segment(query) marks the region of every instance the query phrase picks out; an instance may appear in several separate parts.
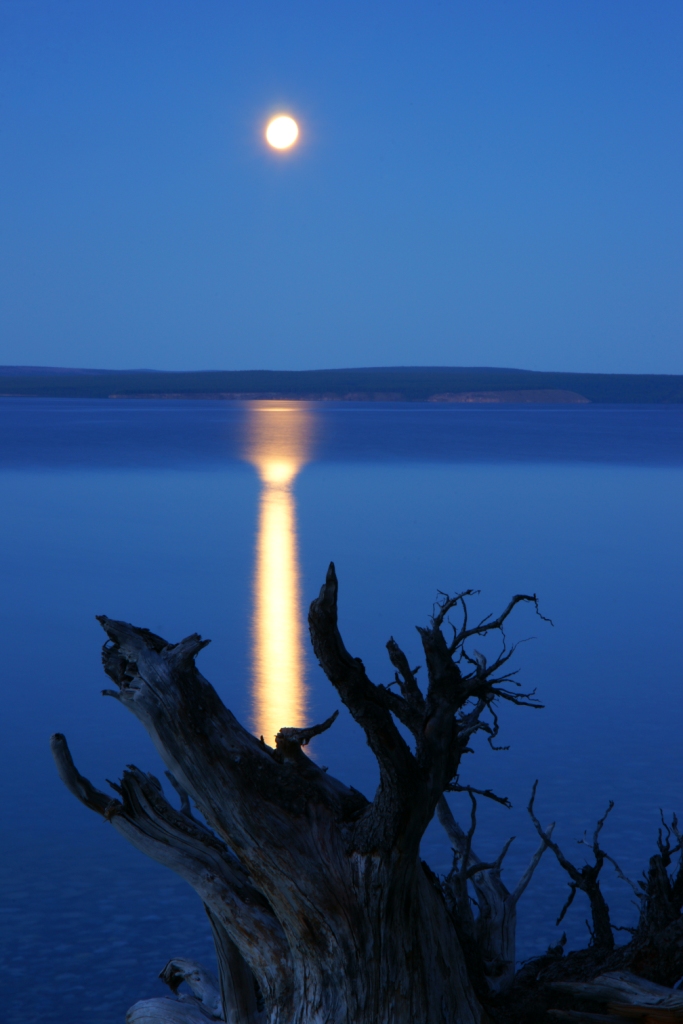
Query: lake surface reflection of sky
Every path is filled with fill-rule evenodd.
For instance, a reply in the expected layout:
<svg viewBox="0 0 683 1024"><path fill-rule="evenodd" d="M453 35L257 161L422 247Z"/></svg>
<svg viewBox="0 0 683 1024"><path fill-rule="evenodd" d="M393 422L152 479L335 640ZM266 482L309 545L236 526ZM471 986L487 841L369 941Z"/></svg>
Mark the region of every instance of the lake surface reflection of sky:
<svg viewBox="0 0 683 1024"><path fill-rule="evenodd" d="M130 762L163 778L163 769L142 727L117 703L103 698L98 612L144 625L173 641L196 630L213 640L199 660L203 671L238 718L269 741L281 726L320 721L341 708L333 729L313 741L313 755L335 775L372 797L377 773L365 741L312 657L304 616L333 558L340 578L340 626L347 646L377 683L393 678L384 645L393 634L415 665L422 660L415 626L427 622L437 590L480 588L471 614L496 612L514 592L537 592L553 628L522 608L510 623L510 640L532 637L515 655L524 687L536 688L546 710L502 709L500 742L511 749L495 753L483 742L463 766L463 781L508 794L514 807L481 806L475 848L488 860L511 834L517 836L505 862L513 883L537 845L525 811L532 780L539 778L538 809L569 855L581 860L579 840L613 798L617 803L603 834L606 850L635 878L653 851L659 811L683 813L683 715L680 622L683 599L683 407L477 407L134 401L0 400L0 563L3 585L0 769L4 780L0 888L1 1016L9 1024L119 1024L132 1001L162 991L156 976L171 955L210 961L213 946L199 901L180 879L141 856L64 790L47 750L50 732L66 733L79 769L102 788ZM546 856L519 908L519 956L531 956L559 938L554 922L566 896L566 878ZM606 870L605 891L617 924L629 924L633 914L630 891ZM436 824L426 834L422 852L436 871L448 870L450 848ZM584 944L586 910L577 899L565 922L571 944ZM457 798L453 810L464 817L467 803Z"/></svg>

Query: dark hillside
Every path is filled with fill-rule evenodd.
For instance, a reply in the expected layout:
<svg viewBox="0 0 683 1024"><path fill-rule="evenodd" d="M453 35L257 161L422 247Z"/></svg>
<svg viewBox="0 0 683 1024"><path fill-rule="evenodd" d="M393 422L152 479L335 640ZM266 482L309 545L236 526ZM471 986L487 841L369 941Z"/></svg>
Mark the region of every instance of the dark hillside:
<svg viewBox="0 0 683 1024"><path fill-rule="evenodd" d="M73 370L54 368L0 367L0 396L96 398L117 397L274 398L425 401L436 398L467 395L476 402L478 393L533 392L549 391L570 393L596 403L683 403L683 375L583 374L472 367L400 367L291 371L204 371L194 372ZM539 395L515 400L544 401Z"/></svg>

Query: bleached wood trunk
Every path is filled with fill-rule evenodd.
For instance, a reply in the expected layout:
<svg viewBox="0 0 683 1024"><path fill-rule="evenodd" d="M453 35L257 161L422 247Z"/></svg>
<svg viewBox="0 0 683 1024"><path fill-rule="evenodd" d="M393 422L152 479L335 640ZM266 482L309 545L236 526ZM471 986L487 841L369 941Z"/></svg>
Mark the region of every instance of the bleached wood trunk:
<svg viewBox="0 0 683 1024"><path fill-rule="evenodd" d="M500 618L467 630L467 622L449 645L440 630L447 612L462 602L463 594L443 602L428 628L421 631L430 684L423 695L402 652L392 640L388 646L399 692L371 683L360 660L347 653L337 627L337 580L332 566L319 597L310 607L311 638L320 663L365 736L379 763L380 784L372 802L327 774L304 754L302 747L335 719L307 730L281 729L273 749L244 730L194 664L206 642L195 634L174 645L142 628L100 617L108 639L103 652L104 669L117 685L110 694L133 712L149 732L182 798L180 811L168 803L157 780L132 767L125 772L113 800L77 773L63 735L53 736L53 750L63 781L84 804L101 814L138 849L181 874L200 895L209 913L218 952L222 1016L235 1024L480 1024L485 1019L466 963L453 915L440 885L419 859L419 843L442 795L456 775L460 759L494 699L524 700L502 688L509 676L496 674L509 655L464 674L457 661L467 638L498 629L517 602L534 597L516 596ZM173 1013L213 1016L216 1003L196 998ZM130 1020L140 1022L168 1009L149 1000L132 1008ZM414 752L403 738L394 717L414 734ZM191 817L189 794L209 827Z"/></svg>

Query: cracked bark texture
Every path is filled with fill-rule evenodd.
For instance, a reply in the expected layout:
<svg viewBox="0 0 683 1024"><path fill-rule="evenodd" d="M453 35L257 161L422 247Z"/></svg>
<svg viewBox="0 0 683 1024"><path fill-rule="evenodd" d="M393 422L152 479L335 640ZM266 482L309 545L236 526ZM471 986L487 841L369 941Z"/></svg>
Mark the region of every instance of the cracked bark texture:
<svg viewBox="0 0 683 1024"><path fill-rule="evenodd" d="M309 623L313 648L326 675L366 737L379 765L379 785L372 801L323 771L303 753L305 743L335 720L304 730L282 727L272 748L244 729L196 667L195 658L207 642L194 634L174 645L145 629L100 616L107 637L102 664L117 688L104 691L125 705L147 729L182 800L179 811L168 802L157 779L130 765L110 798L77 772L63 735L52 737L53 752L63 781L79 800L104 817L136 848L182 875L199 894L207 910L216 943L222 1018L235 1024L483 1024L485 1017L461 942L457 909L419 856L420 840L445 791L462 789L458 777L461 757L479 730L494 738L498 728L494 705L501 700L537 708L533 695L520 693L506 666L514 650L504 643L503 624L517 604L530 601L538 610L535 595L517 595L499 617L468 626L466 599L471 592L440 599L428 627L419 630L429 679L423 693L405 655L392 638L386 646L396 674L390 687L370 681L362 662L346 650L337 623L337 578L332 564L318 598L310 606ZM168 1020L215 1019L215 1003L195 997L185 1008L178 1002ZM494 631L503 634L503 650L492 662L465 644ZM130 1021L161 1020L170 1000L151 1000L131 1008ZM461 623L445 636L448 613L458 613ZM495 883L492 872L479 880L480 887ZM207 825L192 816L191 800ZM409 743L397 723L413 736Z"/></svg>

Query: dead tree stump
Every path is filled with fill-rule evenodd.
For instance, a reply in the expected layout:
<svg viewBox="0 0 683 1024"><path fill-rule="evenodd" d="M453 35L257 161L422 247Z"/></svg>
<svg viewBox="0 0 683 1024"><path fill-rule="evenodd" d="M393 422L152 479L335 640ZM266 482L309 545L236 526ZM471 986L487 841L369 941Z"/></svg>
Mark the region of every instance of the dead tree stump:
<svg viewBox="0 0 683 1024"><path fill-rule="evenodd" d="M182 875L202 898L215 939L219 979L187 960L172 960L162 974L174 993L185 980L193 994L138 1003L129 1011L129 1024L218 1020L241 1024L482 1024L495 999L514 985L514 909L545 847L557 850L550 833L537 824L542 844L518 886L511 894L499 879L504 851L495 863L483 864L472 851L476 790L459 782L460 761L478 731L495 740L499 701L540 708L533 694L521 693L507 666L515 648L506 646L503 625L517 604L528 601L539 611L535 595L516 595L500 616L468 625L466 592L439 600L428 626L420 630L428 681L423 693L406 657L392 638L386 646L396 674L390 687L371 682L360 659L347 652L337 625L337 580L333 565L309 613L312 646L324 671L365 736L379 766L379 785L372 801L324 772L302 750L312 737L330 727L336 716L308 729L281 728L273 748L244 729L196 667L195 658L208 642L193 634L175 645L143 628L99 617L107 636L102 663L117 689L103 691L131 710L148 731L180 796L179 810L168 801L158 780L130 765L110 798L78 773L63 735L53 736L52 749L63 781L83 804L106 818L136 848ZM642 929L652 943L655 923L671 928L680 916L683 881L666 881L672 846L662 843L658 862L653 861ZM438 806L456 854L454 873L441 883L419 858L420 841ZM454 821L443 799L444 792L467 790L473 798L472 825L467 833ZM493 661L469 647L472 639L499 632L503 647ZM479 917L473 919L469 892L479 897ZM458 614L458 623L446 637L447 614ZM202 816L193 816L191 800Z"/></svg>

